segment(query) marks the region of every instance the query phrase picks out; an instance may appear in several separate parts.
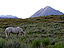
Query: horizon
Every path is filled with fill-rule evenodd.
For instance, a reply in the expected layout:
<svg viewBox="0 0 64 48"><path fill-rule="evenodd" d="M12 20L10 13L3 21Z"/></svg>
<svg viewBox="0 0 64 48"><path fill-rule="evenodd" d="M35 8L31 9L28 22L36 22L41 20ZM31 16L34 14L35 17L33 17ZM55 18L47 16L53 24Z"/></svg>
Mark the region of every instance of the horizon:
<svg viewBox="0 0 64 48"><path fill-rule="evenodd" d="M64 3L63 2L64 0L52 0L54 1L50 0L44 0L46 1L42 0L1 0L0 3L0 15L11 15L16 16L20 18L24 18L22 19L27 18L28 18L34 14L36 12L42 8L46 8L44 7L49 6L55 9L60 11L60 12L64 13L63 8L64 10L64 7L62 6Z"/></svg>

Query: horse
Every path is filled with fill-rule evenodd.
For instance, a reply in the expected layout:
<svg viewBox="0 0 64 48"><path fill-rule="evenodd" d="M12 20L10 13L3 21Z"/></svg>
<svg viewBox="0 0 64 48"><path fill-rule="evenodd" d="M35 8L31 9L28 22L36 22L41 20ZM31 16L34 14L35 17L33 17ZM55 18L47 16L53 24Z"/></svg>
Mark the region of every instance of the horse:
<svg viewBox="0 0 64 48"><path fill-rule="evenodd" d="M25 34L23 30L21 30L23 29L19 27L13 28L15 27L8 27L5 29L6 39L10 34L11 33L15 34L19 35L17 34L21 35L22 32L23 36L25 36Z"/></svg>

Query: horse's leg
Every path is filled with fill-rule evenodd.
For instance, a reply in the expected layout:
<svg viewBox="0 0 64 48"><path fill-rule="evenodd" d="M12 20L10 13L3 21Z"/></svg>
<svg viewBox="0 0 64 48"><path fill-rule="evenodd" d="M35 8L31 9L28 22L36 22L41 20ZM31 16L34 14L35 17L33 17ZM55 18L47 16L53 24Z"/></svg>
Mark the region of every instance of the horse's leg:
<svg viewBox="0 0 64 48"><path fill-rule="evenodd" d="M21 33L19 31L19 37L21 37Z"/></svg>
<svg viewBox="0 0 64 48"><path fill-rule="evenodd" d="M21 33L18 33L19 37L20 41L21 39Z"/></svg>
<svg viewBox="0 0 64 48"><path fill-rule="evenodd" d="M10 35L9 31L8 33L8 37Z"/></svg>
<svg viewBox="0 0 64 48"><path fill-rule="evenodd" d="M10 35L10 34L11 33L7 32L9 38Z"/></svg>
<svg viewBox="0 0 64 48"><path fill-rule="evenodd" d="M16 36L18 39L18 32Z"/></svg>

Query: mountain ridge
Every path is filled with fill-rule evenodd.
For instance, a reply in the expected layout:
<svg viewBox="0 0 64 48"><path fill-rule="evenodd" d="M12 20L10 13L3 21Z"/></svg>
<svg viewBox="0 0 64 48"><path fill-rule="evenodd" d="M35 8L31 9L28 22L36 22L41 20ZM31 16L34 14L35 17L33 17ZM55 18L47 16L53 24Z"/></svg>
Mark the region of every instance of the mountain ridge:
<svg viewBox="0 0 64 48"><path fill-rule="evenodd" d="M0 19L7 18L18 18L18 17L11 15L0 15Z"/></svg>
<svg viewBox="0 0 64 48"><path fill-rule="evenodd" d="M36 13L31 16L32 17L36 17L43 16L54 15L62 15L63 13L58 10L56 10L53 8L49 6L46 6L44 9L42 8L36 12Z"/></svg>

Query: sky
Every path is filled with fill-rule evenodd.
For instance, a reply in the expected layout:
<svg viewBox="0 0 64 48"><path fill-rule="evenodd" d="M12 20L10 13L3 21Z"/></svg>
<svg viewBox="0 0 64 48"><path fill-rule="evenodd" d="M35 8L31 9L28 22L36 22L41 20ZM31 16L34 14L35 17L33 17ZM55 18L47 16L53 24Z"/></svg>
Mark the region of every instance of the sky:
<svg viewBox="0 0 64 48"><path fill-rule="evenodd" d="M16 16L20 18L28 18L40 9L46 7L47 6L51 6L51 7L64 13L64 0L0 0L0 15L11 15Z"/></svg>

